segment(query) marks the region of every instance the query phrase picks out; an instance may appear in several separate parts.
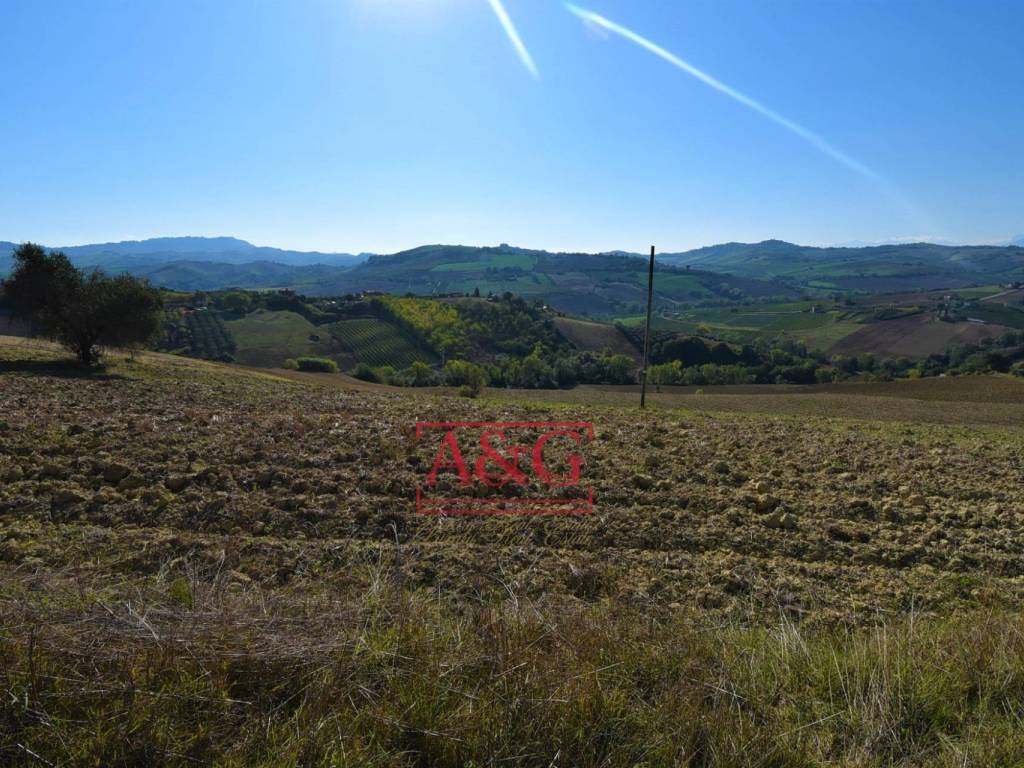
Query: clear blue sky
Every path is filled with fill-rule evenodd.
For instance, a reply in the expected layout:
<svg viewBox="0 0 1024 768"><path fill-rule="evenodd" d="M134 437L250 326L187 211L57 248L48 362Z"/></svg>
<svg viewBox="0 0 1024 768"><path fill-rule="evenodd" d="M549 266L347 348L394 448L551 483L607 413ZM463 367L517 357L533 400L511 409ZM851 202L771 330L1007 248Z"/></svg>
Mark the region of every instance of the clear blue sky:
<svg viewBox="0 0 1024 768"><path fill-rule="evenodd" d="M867 178L787 129L621 36L574 16L557 0L503 0L540 76L525 67L488 0L0 0L0 239L63 245L164 235L234 235L261 244L303 249L388 252L428 242L483 244L502 242L555 249L680 249L729 240L752 241L772 237L813 244L928 236L963 242L1000 240L1024 231L1024 2L926 1L580 0L579 4L631 30L812 132L884 179Z"/></svg>

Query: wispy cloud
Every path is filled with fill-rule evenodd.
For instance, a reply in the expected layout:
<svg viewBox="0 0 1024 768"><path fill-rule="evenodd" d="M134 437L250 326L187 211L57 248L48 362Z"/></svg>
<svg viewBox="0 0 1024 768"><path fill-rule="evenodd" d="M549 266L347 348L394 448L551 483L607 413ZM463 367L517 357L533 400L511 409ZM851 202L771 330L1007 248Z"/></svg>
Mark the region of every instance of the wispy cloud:
<svg viewBox="0 0 1024 768"><path fill-rule="evenodd" d="M533 59L519 35L501 0L488 0L523 64L535 78L539 78L539 73Z"/></svg>
<svg viewBox="0 0 1024 768"><path fill-rule="evenodd" d="M810 130L772 110L754 99L727 85L646 38L627 28L590 11L566 2L567 9L587 22L627 39L661 58L719 92L726 95L797 135L828 156L836 160L857 173L877 181L884 181L878 173L843 152Z"/></svg>

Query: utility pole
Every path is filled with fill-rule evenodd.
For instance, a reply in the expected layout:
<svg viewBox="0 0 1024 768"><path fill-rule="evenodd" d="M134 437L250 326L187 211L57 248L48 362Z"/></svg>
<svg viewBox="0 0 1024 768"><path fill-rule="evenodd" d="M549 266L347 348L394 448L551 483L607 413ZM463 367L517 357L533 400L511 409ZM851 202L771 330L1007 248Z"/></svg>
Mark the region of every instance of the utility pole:
<svg viewBox="0 0 1024 768"><path fill-rule="evenodd" d="M643 356L643 360L641 372L641 392L640 407L642 410L645 406L645 401L650 345L651 322L653 291L654 265L655 263L655 246L651 245L650 253L648 291Z"/></svg>

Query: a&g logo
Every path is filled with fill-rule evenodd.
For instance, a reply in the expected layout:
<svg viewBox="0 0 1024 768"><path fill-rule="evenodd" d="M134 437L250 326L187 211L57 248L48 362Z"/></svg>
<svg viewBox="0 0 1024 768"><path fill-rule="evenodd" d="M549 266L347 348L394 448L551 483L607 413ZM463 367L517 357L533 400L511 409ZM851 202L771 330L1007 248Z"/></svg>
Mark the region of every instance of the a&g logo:
<svg viewBox="0 0 1024 768"><path fill-rule="evenodd" d="M593 513L593 488L581 488L581 477L584 464L583 448L594 436L591 422L417 422L416 440L432 449L429 472L416 490L416 511L420 514L443 515L540 514L579 515Z"/></svg>

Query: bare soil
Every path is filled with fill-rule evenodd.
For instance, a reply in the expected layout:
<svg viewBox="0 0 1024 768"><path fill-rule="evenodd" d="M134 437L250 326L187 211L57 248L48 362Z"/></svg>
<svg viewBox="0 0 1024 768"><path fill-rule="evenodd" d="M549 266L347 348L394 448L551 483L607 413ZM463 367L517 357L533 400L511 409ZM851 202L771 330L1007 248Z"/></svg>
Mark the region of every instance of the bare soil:
<svg viewBox="0 0 1024 768"><path fill-rule="evenodd" d="M0 482L0 570L136 576L184 569L188 563L214 564L268 588L360 584L368 564L388 565L409 588L441 594L555 596L586 602L616 597L668 612L692 605L712 615L750 620L787 614L808 621L855 621L911 609L943 613L965 606L1020 605L1024 592L1024 507L1020 493L1023 406L1017 402L972 404L972 418L929 424L921 409L954 412L948 401L860 394L654 395L656 406L643 415L615 400L632 394L610 392L601 403L593 390L550 393L551 402L488 398L475 401L444 395L348 386L344 377L307 380L152 354L87 375L62 365L56 353L23 345L0 346ZM437 518L414 515L413 498L435 449L414 441L416 420L592 420L597 438L586 449L584 481L595 489L596 514L584 517ZM1005 422L979 427L977 413ZM721 411L700 406L717 398Z"/></svg>
<svg viewBox="0 0 1024 768"><path fill-rule="evenodd" d="M942 351L954 344L975 344L986 338L995 338L1010 330L1002 325L965 322L943 322L928 314L922 314L895 320L880 321L866 324L860 329L842 338L828 350L832 354L854 355L870 352L878 356L903 356L911 358L919 358Z"/></svg>
<svg viewBox="0 0 1024 768"><path fill-rule="evenodd" d="M588 350L598 352L609 352L613 354L624 354L638 362L642 359L636 348L617 327L608 324L565 318L556 318L554 322L559 331L574 345L581 350Z"/></svg>

